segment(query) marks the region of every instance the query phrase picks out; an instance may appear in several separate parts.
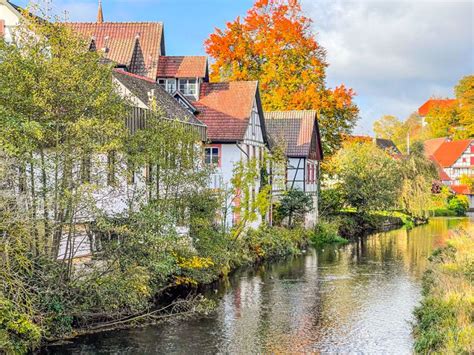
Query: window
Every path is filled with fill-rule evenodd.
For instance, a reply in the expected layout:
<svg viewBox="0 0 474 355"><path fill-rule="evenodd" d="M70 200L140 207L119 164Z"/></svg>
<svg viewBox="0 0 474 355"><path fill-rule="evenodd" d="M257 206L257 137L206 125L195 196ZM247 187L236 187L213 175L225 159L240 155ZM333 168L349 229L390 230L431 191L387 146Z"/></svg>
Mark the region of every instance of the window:
<svg viewBox="0 0 474 355"><path fill-rule="evenodd" d="M212 164L219 165L219 148L215 147L211 147L209 148L205 148L205 163L208 164Z"/></svg>
<svg viewBox="0 0 474 355"><path fill-rule="evenodd" d="M196 96L197 94L197 80L195 79L179 79L179 89L182 94L189 96Z"/></svg>
<svg viewBox="0 0 474 355"><path fill-rule="evenodd" d="M158 84L169 93L174 93L176 90L176 79L172 78L174 79L158 79Z"/></svg>

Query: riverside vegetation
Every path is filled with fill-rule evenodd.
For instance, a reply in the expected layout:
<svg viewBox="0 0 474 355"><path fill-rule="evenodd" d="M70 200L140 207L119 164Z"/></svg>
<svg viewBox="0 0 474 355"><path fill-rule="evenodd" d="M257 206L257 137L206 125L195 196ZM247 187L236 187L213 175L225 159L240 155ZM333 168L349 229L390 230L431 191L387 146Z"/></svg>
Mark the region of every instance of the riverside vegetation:
<svg viewBox="0 0 474 355"><path fill-rule="evenodd" d="M25 12L25 20L14 34L13 45L0 42L0 349L7 353L23 353L36 348L45 342L103 328L134 325L159 319L160 299L173 299L176 288L191 289L198 285L209 283L227 274L237 267L273 257L300 253L314 233L299 227L300 210L292 210L291 228L265 226L257 230L250 230L247 225L264 215L270 204L269 186L265 182L254 200L249 198L259 164L255 159L237 164L229 191L211 192L206 189L210 169L202 168L202 153L196 132L164 119L157 107L146 129L130 135L124 123L128 101L119 97L112 82L112 66L102 64L100 57L58 21L41 21ZM128 181L125 193L126 209L119 215L109 216L103 204L122 181ZM231 230L222 222L230 211L227 200L239 190L241 199L240 222ZM173 303L173 309L206 311L207 303L192 299ZM76 249L87 240L91 250L90 261L77 263L74 257ZM189 236L185 237L177 233L176 226L189 226ZM146 166L147 174L130 174ZM133 183L135 178L146 182L141 186ZM96 200L105 191L104 201Z"/></svg>
<svg viewBox="0 0 474 355"><path fill-rule="evenodd" d="M424 277L423 298L422 304L415 312L417 323L415 329L416 342L415 351L421 354L431 353L448 354L472 354L474 350L474 229L468 230L459 230L449 239L446 246L434 252L430 259L431 264Z"/></svg>

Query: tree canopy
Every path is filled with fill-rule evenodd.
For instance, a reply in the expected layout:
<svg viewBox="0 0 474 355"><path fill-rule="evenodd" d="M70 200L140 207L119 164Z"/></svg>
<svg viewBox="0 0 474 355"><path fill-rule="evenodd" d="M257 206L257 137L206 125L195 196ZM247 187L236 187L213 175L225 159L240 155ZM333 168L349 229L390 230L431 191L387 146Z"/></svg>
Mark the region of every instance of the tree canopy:
<svg viewBox="0 0 474 355"><path fill-rule="evenodd" d="M259 80L265 110L318 110L325 152L331 152L341 144L341 134L350 133L358 118L358 107L353 103L354 91L342 84L334 89L328 88L326 84L326 69L328 65L324 48L320 46L311 30L312 21L303 15L299 0L258 0L243 19L239 18L227 24L225 29L217 29L205 43L207 52L215 61L211 66L211 79L216 81L247 80Z"/></svg>

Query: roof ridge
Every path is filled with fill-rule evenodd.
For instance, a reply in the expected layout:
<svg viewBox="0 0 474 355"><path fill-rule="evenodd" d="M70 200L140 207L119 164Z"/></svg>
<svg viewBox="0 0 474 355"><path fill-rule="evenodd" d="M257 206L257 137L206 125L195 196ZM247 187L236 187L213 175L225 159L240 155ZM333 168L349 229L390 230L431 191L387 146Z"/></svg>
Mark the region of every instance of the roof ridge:
<svg viewBox="0 0 474 355"><path fill-rule="evenodd" d="M165 23L161 21L135 21L137 22L129 21L124 22L116 21L105 21L101 23L94 22L90 22L76 21L78 22L72 21L66 21L60 23L67 24L85 24L89 25L90 24L97 25L116 24L158 24L162 25Z"/></svg>
<svg viewBox="0 0 474 355"><path fill-rule="evenodd" d="M151 83L157 84L156 81L147 77L132 73L125 71L126 70L115 68L117 69L113 69L114 72L116 72L127 75L128 76L143 80L147 81Z"/></svg>

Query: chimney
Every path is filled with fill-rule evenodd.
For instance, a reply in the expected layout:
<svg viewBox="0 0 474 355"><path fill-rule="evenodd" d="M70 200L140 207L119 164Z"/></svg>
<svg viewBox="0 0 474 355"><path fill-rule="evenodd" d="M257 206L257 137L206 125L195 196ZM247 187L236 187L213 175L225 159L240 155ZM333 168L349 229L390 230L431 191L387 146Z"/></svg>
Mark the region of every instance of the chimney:
<svg viewBox="0 0 474 355"><path fill-rule="evenodd" d="M104 21L102 6L102 0L99 0L99 4L97 18L97 23L103 23Z"/></svg>

